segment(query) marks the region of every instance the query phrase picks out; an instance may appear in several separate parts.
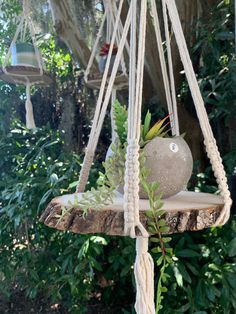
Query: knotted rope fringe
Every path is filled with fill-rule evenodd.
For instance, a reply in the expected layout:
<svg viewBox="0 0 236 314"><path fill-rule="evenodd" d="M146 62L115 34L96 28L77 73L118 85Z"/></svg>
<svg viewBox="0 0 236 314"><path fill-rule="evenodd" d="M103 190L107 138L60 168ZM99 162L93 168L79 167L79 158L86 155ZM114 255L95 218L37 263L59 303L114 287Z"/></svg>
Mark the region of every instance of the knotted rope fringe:
<svg viewBox="0 0 236 314"><path fill-rule="evenodd" d="M30 129L36 128L35 121L34 122L33 107L31 102L30 87L30 83L27 83L26 88L26 101L25 105L26 113L26 126L29 130Z"/></svg>
<svg viewBox="0 0 236 314"><path fill-rule="evenodd" d="M215 224L215 226L221 225L226 223L230 215L230 209L232 202L229 191L227 183L226 175L218 149L208 118L204 103L196 77L194 71L183 32L176 5L174 0L164 0L168 9L170 20L171 20L176 39L177 44L186 75L192 95L198 117L203 135L207 153L210 159L215 176L222 196L224 201L224 207L222 211Z"/></svg>
<svg viewBox="0 0 236 314"><path fill-rule="evenodd" d="M148 252L148 238L137 237L136 242L136 259L134 267L136 285L137 293L135 307L136 312L142 314L155 314L155 305L153 301L154 299L154 264L153 260L151 256Z"/></svg>

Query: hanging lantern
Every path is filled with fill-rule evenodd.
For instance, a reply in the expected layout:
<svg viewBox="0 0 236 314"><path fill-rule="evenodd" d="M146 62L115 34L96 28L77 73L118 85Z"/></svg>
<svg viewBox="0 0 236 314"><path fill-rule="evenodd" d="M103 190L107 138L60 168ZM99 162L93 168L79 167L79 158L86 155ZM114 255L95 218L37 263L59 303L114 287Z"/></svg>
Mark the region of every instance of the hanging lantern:
<svg viewBox="0 0 236 314"><path fill-rule="evenodd" d="M137 293L135 307L137 314L155 314L154 298L154 265L151 257L148 252L148 222L150 217L146 214L150 207L149 200L139 199L139 166L141 110L145 53L145 47L148 0L130 0L129 9L119 43L114 65L110 68L111 58L120 19L120 15L124 0L120 0L115 20L112 38L100 88L96 110L76 193L54 198L41 216L41 221L50 227L60 230L66 230L76 233L105 233L111 235L129 236L136 239L136 249L137 255L134 268ZM189 85L204 138L204 141L220 191L221 195L213 195L206 193L196 193L183 190L179 193L163 200L166 223L169 228L168 233L182 232L188 230L194 231L203 229L207 227L222 225L229 219L231 202L226 176L213 134L188 51L176 5L175 0L162 0L164 26L167 55L167 63L165 57L156 4L156 0L150 0L150 14L153 18L153 22L161 66L169 114L173 114L173 120L171 128L173 137L178 138L179 130L177 106L171 52L169 24L171 22L177 45ZM110 204L101 204L101 211L91 207L85 217L80 205L94 156L99 137L110 99L112 98L118 70L127 39L130 38L129 71L129 98L127 148L126 154L124 195L117 195ZM180 144L172 139L168 144L167 148L175 154L180 150ZM168 164L167 169L163 169L162 176L168 175ZM139 16L139 29L137 30L137 16ZM161 146L160 142L155 150ZM109 67L111 72L108 77ZM190 157L188 163L192 163ZM151 147L150 156L153 150ZM178 176L178 169L175 175ZM184 161L180 159L180 164Z"/></svg>
<svg viewBox="0 0 236 314"><path fill-rule="evenodd" d="M33 112L33 107L31 101L30 91L32 85L39 85L46 86L52 83L51 77L47 74L43 68L43 63L41 55L36 43L35 31L33 23L31 19L31 13L29 7L29 0L23 0L23 9L20 21L13 39L0 71L0 79L11 84L22 85L26 85L26 101L25 105L26 113L26 127L31 129L36 127ZM26 41L26 31L28 28L30 35L30 42ZM21 40L17 42L19 35Z"/></svg>

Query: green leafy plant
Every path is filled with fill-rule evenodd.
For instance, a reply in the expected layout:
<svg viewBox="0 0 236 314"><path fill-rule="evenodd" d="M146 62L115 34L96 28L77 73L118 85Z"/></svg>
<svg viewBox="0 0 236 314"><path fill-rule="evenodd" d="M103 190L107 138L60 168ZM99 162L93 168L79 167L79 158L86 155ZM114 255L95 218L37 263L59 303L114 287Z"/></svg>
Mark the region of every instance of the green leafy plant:
<svg viewBox="0 0 236 314"><path fill-rule="evenodd" d="M157 255L156 263L159 268L159 275L156 292L156 313L158 314L162 307L163 293L167 292L167 288L164 286L169 276L166 272L166 270L172 262L173 250L169 245L171 238L167 236L163 236L163 234L167 234L170 230L165 219L166 212L162 209L163 204L160 194L156 195L156 191L157 191L159 187L159 183L157 182L148 183L147 179L149 170L145 168L145 157L142 153L141 157L140 180L142 185L146 192L148 196L150 208L146 214L149 218L148 223L148 230L151 235L150 241L155 245L152 249L152 252Z"/></svg>
<svg viewBox="0 0 236 314"><path fill-rule="evenodd" d="M113 108L114 112L116 131L118 135L118 138L116 142L112 147L113 154L103 163L104 173L100 173L100 177L98 181L97 188L93 188L89 191L83 194L82 200L80 203L80 208L84 209L85 216L89 208L100 209L104 206L112 203L115 196L114 192L119 186L123 182L125 162L125 154L127 131L127 112L126 108L116 101ZM148 224L149 228L148 231L152 234L151 241L157 245L152 249L153 253L162 254L157 258L156 262L160 269L160 273L157 286L156 314L162 309L162 301L163 297L162 293L167 291L163 284L166 282L168 276L165 270L172 261L173 250L167 245L171 241L171 237L163 237L163 233L168 233L169 229L164 218L165 211L161 210L163 204L161 201L161 195L154 196L159 187L159 183L157 182L148 183L148 169L145 169L145 157L143 151L141 151L140 164L140 180L148 196L150 205L150 209L147 213L149 220ZM151 127L151 113L148 111L145 118L144 124L142 127L141 146L144 147L149 141L158 136L164 137L167 133L166 128L168 124L164 124L169 117L160 120Z"/></svg>
<svg viewBox="0 0 236 314"><path fill-rule="evenodd" d="M166 128L170 123L169 119L171 115L167 115L165 118L161 119L151 126L151 122L152 116L149 110L148 110L145 116L143 125L141 125L140 147L142 148L149 142L156 137L165 137L168 133L169 129ZM117 133L120 143L124 145L127 140L128 124L127 122L128 118L128 114L126 106L120 104L120 103L117 99L113 105L114 116L115 124L115 129Z"/></svg>

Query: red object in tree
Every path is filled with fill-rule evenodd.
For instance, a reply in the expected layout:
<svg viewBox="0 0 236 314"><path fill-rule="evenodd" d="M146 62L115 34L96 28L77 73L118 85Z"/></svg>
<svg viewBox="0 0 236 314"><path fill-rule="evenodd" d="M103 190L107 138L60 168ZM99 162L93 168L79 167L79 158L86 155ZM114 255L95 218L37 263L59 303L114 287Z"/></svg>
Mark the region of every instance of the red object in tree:
<svg viewBox="0 0 236 314"><path fill-rule="evenodd" d="M101 56L107 56L109 52L110 46L110 44L109 43L105 43L102 47L99 54ZM117 46L113 45L115 46L113 46L112 55L115 55L116 54L118 49Z"/></svg>

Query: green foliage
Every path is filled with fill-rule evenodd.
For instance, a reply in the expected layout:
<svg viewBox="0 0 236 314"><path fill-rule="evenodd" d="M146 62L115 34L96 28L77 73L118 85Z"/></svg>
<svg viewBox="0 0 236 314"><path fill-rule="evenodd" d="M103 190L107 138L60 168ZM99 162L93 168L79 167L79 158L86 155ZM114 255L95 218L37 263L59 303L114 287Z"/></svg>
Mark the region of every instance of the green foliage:
<svg viewBox="0 0 236 314"><path fill-rule="evenodd" d="M151 235L150 241L154 244L152 251L155 255L156 264L159 269L157 288L156 295L156 314L163 308L162 304L163 298L163 293L168 291L164 285L169 277L166 270L172 262L173 249L169 245L171 238L162 235L169 232L170 230L165 219L166 212L162 209L163 203L161 200L161 195L156 195L156 191L157 191L159 187L159 183L157 182L148 183L148 180L147 180L149 172L144 166L145 162L145 157L142 153L140 160L140 180L143 187L148 196L150 207L150 211L147 211L147 216L149 217L148 224L148 230Z"/></svg>
<svg viewBox="0 0 236 314"><path fill-rule="evenodd" d="M140 147L144 147L147 143L156 137L165 137L169 130L166 130L166 129L170 122L166 122L166 120L170 118L170 115L169 115L162 119L158 121L151 127L151 122L152 116L148 109L148 111L145 116L143 125L141 125ZM116 100L113 105L114 116L115 124L115 129L117 133L120 143L124 145L127 141L128 123L128 114L126 106L120 104L118 100Z"/></svg>
<svg viewBox="0 0 236 314"><path fill-rule="evenodd" d="M114 117L115 125L115 129L119 138L121 144L122 144L126 143L127 139L128 126L127 122L128 118L128 115L126 107L121 105L118 100L116 100L113 105Z"/></svg>
<svg viewBox="0 0 236 314"><path fill-rule="evenodd" d="M236 308L235 299L236 288L235 281L236 266L235 263L235 244L236 228L235 221L232 221L224 227L220 228L214 228L196 233L186 233L172 236L172 244L174 248L174 253L173 262L168 270L170 276L168 279L168 292L163 302L165 311L163 313L173 314L182 313L196 313L201 312L213 314L226 314L235 313Z"/></svg>
<svg viewBox="0 0 236 314"><path fill-rule="evenodd" d="M116 291L116 297L112 299L114 303L124 299L128 291L132 291L131 274L134 257L133 241L126 239L114 240L116 239L100 236L80 236L65 232L58 232L47 227L38 222L40 213L51 199L56 196L74 191L67 187L77 179L80 168L80 159L77 155L63 153L63 143L60 138L60 134L47 128L29 131L17 123L14 128L7 136L0 138L0 166L1 170L0 177L0 197L1 201L0 210L0 264L5 266L0 268L0 293L4 294L6 298L10 297L14 290L23 291L26 297L33 299L41 295L50 302L62 302L67 307L69 312L78 313L83 313L84 305L89 300L94 298L94 302L99 302L95 296L99 294L99 299L108 304L112 294ZM118 246L124 250L123 254L117 257Z"/></svg>

